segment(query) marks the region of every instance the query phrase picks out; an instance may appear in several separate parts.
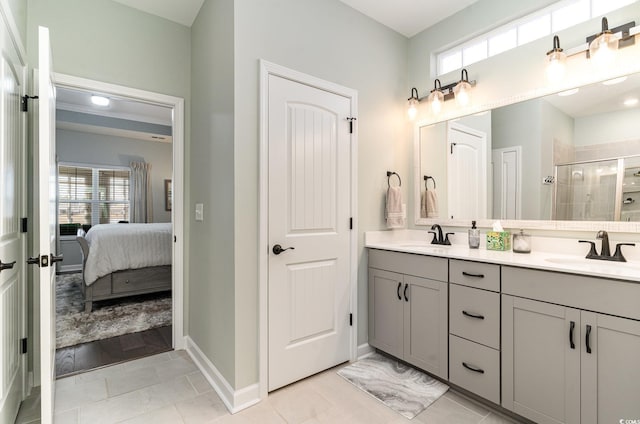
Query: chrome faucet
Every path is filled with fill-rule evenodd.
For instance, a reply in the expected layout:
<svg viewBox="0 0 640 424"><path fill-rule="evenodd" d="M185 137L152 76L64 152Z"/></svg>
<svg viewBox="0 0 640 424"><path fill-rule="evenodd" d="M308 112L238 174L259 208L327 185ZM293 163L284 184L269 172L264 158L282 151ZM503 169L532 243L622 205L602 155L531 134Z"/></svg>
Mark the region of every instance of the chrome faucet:
<svg viewBox="0 0 640 424"><path fill-rule="evenodd" d="M443 232L441 227L438 223L431 226L431 230L436 230L434 231L427 231L435 236L433 238L430 244L443 245L452 245L449 239L449 235L452 235L456 233L448 232L443 238Z"/></svg>
<svg viewBox="0 0 640 424"><path fill-rule="evenodd" d="M599 230L596 235L596 239L602 239L600 255L598 254L595 245L595 241L579 240L579 243L590 243L591 247L585 259L593 259L615 261L622 262L626 262L621 250L621 246L635 246L635 243L617 243L615 253L611 256L608 234L605 230Z"/></svg>

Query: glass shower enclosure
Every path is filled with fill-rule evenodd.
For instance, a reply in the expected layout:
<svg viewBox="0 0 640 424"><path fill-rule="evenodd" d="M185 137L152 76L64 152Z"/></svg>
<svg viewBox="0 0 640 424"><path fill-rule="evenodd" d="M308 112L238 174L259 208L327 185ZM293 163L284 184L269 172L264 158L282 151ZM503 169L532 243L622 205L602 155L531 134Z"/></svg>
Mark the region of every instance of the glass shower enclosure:
<svg viewBox="0 0 640 424"><path fill-rule="evenodd" d="M555 174L554 219L559 220L590 221L640 221L640 155L621 158L571 163L556 165Z"/></svg>

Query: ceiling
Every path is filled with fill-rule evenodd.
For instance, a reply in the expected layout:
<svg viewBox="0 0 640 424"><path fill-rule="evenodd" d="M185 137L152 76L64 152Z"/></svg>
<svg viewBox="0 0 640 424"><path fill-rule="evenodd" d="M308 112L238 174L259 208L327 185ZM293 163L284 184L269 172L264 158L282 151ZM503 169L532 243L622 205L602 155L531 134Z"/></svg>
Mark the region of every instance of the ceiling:
<svg viewBox="0 0 640 424"><path fill-rule="evenodd" d="M476 2L478 0L395 0L391 1L377 0L339 0L373 19L409 38Z"/></svg>
<svg viewBox="0 0 640 424"><path fill-rule="evenodd" d="M124 5L161 17L186 26L191 27L204 1L205 0L112 0Z"/></svg>
<svg viewBox="0 0 640 424"><path fill-rule="evenodd" d="M478 0L448 0L444 1L422 0L395 0L391 1L379 0L340 0L341 2L409 38L476 2ZM204 1L205 0L112 0L122 4L181 24L190 27L193 23Z"/></svg>

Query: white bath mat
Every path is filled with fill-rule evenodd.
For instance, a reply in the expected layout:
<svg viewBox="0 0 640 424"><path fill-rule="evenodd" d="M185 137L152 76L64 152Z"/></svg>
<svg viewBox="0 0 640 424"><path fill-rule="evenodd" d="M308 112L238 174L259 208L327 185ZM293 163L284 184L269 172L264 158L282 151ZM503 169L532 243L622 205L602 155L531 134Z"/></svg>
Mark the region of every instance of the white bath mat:
<svg viewBox="0 0 640 424"><path fill-rule="evenodd" d="M414 418L441 396L450 388L446 385L422 372L376 353L339 370L337 374L380 401L387 406L409 419Z"/></svg>

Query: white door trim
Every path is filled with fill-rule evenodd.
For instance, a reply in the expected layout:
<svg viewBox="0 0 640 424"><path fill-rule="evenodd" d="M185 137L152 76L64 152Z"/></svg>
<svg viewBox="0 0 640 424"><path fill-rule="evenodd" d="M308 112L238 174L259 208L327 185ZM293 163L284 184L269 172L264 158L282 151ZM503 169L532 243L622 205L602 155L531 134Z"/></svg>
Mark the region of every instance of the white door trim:
<svg viewBox="0 0 640 424"><path fill-rule="evenodd" d="M271 74L346 97L351 100L351 117L357 117L357 91L278 65L260 59L260 130L259 191L260 195L259 206L259 250L258 254L259 262L259 389L260 399L266 399L268 392L268 293L267 289L268 275L269 242L268 237L268 178L269 174L268 157L268 79ZM351 211L354 222L350 237L350 306L354 319L350 339L350 360L356 360L358 351L357 340L358 331L357 308L358 301L357 292L357 218L357 138L357 125L354 125L351 141Z"/></svg>
<svg viewBox="0 0 640 424"><path fill-rule="evenodd" d="M74 89L94 91L126 97L173 108L173 200L172 215L173 229L176 240L173 251L172 264L173 281L172 294L173 347L177 350L185 348L184 329L184 238L185 231L184 210L184 153L185 107L183 98L107 83L69 75L54 73L54 85Z"/></svg>

